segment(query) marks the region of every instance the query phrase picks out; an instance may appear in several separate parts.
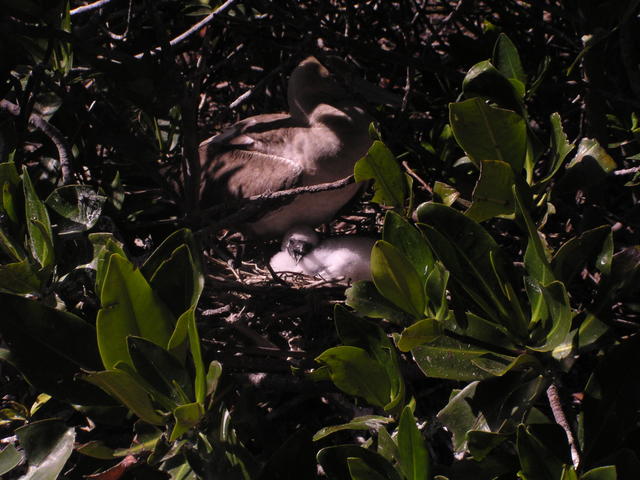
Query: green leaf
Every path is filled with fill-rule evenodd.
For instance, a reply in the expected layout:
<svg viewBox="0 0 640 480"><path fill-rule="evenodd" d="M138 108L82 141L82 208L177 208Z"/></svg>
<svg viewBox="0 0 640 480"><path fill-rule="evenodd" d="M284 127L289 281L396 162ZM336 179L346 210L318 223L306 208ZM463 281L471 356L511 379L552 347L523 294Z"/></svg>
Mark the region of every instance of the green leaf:
<svg viewBox="0 0 640 480"><path fill-rule="evenodd" d="M517 432L517 438L516 445L522 471L527 480L557 480L561 477L563 468L562 462L553 455L537 438L532 435L524 425L519 425Z"/></svg>
<svg viewBox="0 0 640 480"><path fill-rule="evenodd" d="M589 158L595 160L600 168L605 172L608 173L612 172L617 166L616 162L613 159L599 143L595 139L583 138L579 144L578 149L574 158L567 166L568 169L574 168L577 165L585 161Z"/></svg>
<svg viewBox="0 0 640 480"><path fill-rule="evenodd" d="M165 349L143 338L132 336L127 337L128 349L135 369L140 376L161 393L169 397L178 404L190 403L193 399L193 389L189 374L176 358Z"/></svg>
<svg viewBox="0 0 640 480"><path fill-rule="evenodd" d="M388 480L388 478L367 465L365 461L361 458L355 457L347 458L347 464L350 476L352 480Z"/></svg>
<svg viewBox="0 0 640 480"><path fill-rule="evenodd" d="M377 362L384 367L390 383L390 403L384 406L386 411L391 411L399 404L404 402L404 384L396 352L386 334L380 326L367 320L355 316L340 305L335 305L334 316L337 332L342 342L346 345L362 348Z"/></svg>
<svg viewBox="0 0 640 480"><path fill-rule="evenodd" d="M395 460L399 457L398 446L394 440L384 427L378 430L378 447L377 452L381 455L386 459L391 462Z"/></svg>
<svg viewBox="0 0 640 480"><path fill-rule="evenodd" d="M495 325L516 335L522 335L524 328L520 323L520 318L511 312L510 300L504 295L505 283L509 283L509 278L501 278L495 275L508 269L497 244L484 228L471 219L450 207L433 203L424 203L417 208L418 219L426 224L418 224L425 235L433 251L451 274L450 283L460 287ZM494 268L497 264L502 265L499 272Z"/></svg>
<svg viewBox="0 0 640 480"><path fill-rule="evenodd" d="M322 467L325 473L330 480L352 480L348 464L349 459L359 458L372 470L376 472L386 479L391 480L402 480L400 475L386 459L377 453L355 445L340 445L323 448L319 451L317 455L318 462Z"/></svg>
<svg viewBox="0 0 640 480"><path fill-rule="evenodd" d="M397 342L398 349L404 352L407 352L422 344L429 343L439 338L442 334L442 328L439 322L434 319L423 319L406 328L402 331L399 339Z"/></svg>
<svg viewBox="0 0 640 480"><path fill-rule="evenodd" d="M367 415L353 418L350 422L343 424L325 427L321 429L313 435L313 441L317 441L339 431L348 430L371 430L378 431L383 425L391 423L395 420L391 417L385 417L377 415Z"/></svg>
<svg viewBox="0 0 640 480"><path fill-rule="evenodd" d="M15 430L20 446L24 449L28 465L26 473L22 476L20 480L52 480L58 478L73 450L75 437L75 432L73 428L68 428L62 421L55 419L48 419L28 424Z"/></svg>
<svg viewBox="0 0 640 480"><path fill-rule="evenodd" d="M608 466L604 466L595 468L590 470L582 475L581 480L617 480L618 476L617 475L616 466L612 465Z"/></svg>
<svg viewBox="0 0 640 480"><path fill-rule="evenodd" d="M525 92L525 87L527 83L527 77L522 66L519 54L517 49L513 43L506 34L501 33L498 38L494 47L493 56L493 62L501 73L507 78L511 80L516 80L517 82L512 82L522 98Z"/></svg>
<svg viewBox="0 0 640 480"><path fill-rule="evenodd" d="M154 409L148 394L144 387L139 383L128 373L122 370L105 370L107 371L93 372L83 376L82 378L91 383L99 387L126 406L142 420L153 425L162 425L166 422Z"/></svg>
<svg viewBox="0 0 640 480"><path fill-rule="evenodd" d="M557 279L567 284L580 272L587 262L593 259L602 249L603 243L611 232L610 226L603 226L588 230L564 243L556 253L551 262L551 266Z"/></svg>
<svg viewBox="0 0 640 480"><path fill-rule="evenodd" d="M106 201L107 197L96 192L92 187L84 185L66 185L58 188L52 192L46 200L46 204L55 211L67 221L60 226L62 233L75 233L85 231L91 229L97 222L102 212L103 205Z"/></svg>
<svg viewBox="0 0 640 480"><path fill-rule="evenodd" d="M205 413L204 409L201 403L196 402L178 406L173 412L173 415L176 422L170 436L169 441L172 442L179 438L190 429L198 424L203 417Z"/></svg>
<svg viewBox="0 0 640 480"><path fill-rule="evenodd" d="M433 266L434 260L431 252L425 239L419 231L400 215L393 211L388 211L385 216L382 239L396 247L412 264L419 275L426 276Z"/></svg>
<svg viewBox="0 0 640 480"><path fill-rule="evenodd" d="M460 194L455 188L445 183L436 180L433 187L434 201L450 206L459 198Z"/></svg>
<svg viewBox="0 0 640 480"><path fill-rule="evenodd" d="M522 103L522 94L524 87L518 80L508 79L502 72L495 68L491 61L485 60L477 63L470 68L465 76L462 86L463 94L466 98L478 97L487 100L500 106L520 113L524 113L524 107Z"/></svg>
<svg viewBox="0 0 640 480"><path fill-rule="evenodd" d="M111 254L100 298L102 307L98 313L96 326L99 350L103 363L107 369L113 368L119 362L132 363L127 346L126 337L130 335L140 336L163 347L167 345L173 329L174 320L166 307L157 297L140 272L125 258L118 254Z"/></svg>
<svg viewBox="0 0 640 480"><path fill-rule="evenodd" d="M476 461L481 461L485 459L490 452L510 438L512 435L482 431L471 430L466 433L467 442L467 446L470 453Z"/></svg>
<svg viewBox="0 0 640 480"><path fill-rule="evenodd" d="M401 209L404 205L407 194L407 189L405 177L393 153L382 142L375 140L365 156L356 162L354 169L354 175L356 182L359 182L373 179L374 183L374 195L372 199L373 202Z"/></svg>
<svg viewBox="0 0 640 480"><path fill-rule="evenodd" d="M16 205L15 196L19 187L20 178L14 163L12 162L4 162L0 164L0 187L2 190L2 198L0 202L0 212L4 211L13 223L18 224L20 221Z"/></svg>
<svg viewBox="0 0 640 480"><path fill-rule="evenodd" d="M23 294L38 292L42 286L40 280L29 261L25 257L22 261L0 265L0 290L8 293Z"/></svg>
<svg viewBox="0 0 640 480"><path fill-rule="evenodd" d="M467 433L472 430L477 431L488 431L489 429L486 418L473 407L475 394L480 382L475 381L470 383L463 390L453 390L449 401L445 407L438 412L437 419L444 424L452 435L452 445L455 453L460 453L465 451L467 447Z"/></svg>
<svg viewBox="0 0 640 480"><path fill-rule="evenodd" d="M481 98L474 98L462 102L449 104L450 116L450 121L456 140L475 164L479 167L483 160L497 160L508 163L517 174L523 167L526 149L526 123L520 115L512 111L489 106Z"/></svg>
<svg viewBox="0 0 640 480"><path fill-rule="evenodd" d="M419 319L423 317L426 301L421 277L400 250L384 240L380 240L375 243L371 253L371 270L374 283L382 295L401 309Z"/></svg>
<svg viewBox="0 0 640 480"><path fill-rule="evenodd" d="M399 423L398 434L399 464L407 480L421 480L431 478L429 455L422 435L416 425L416 421L409 406L406 406L402 412Z"/></svg>
<svg viewBox="0 0 640 480"><path fill-rule="evenodd" d="M23 454L18 451L13 444L8 444L4 449L0 450L0 475L4 475L10 471L22 462L24 458Z"/></svg>
<svg viewBox="0 0 640 480"><path fill-rule="evenodd" d="M424 374L429 377L465 381L471 381L489 377L490 374L473 363L473 360L491 352L485 349L442 336L429 344L415 347L412 352L415 361Z"/></svg>
<svg viewBox="0 0 640 480"><path fill-rule="evenodd" d="M25 202L25 214L29 239L29 245L34 258L35 258L44 270L54 265L54 255L52 231L48 213L44 204L38 197L32 184L26 166L23 169L22 179Z"/></svg>
<svg viewBox="0 0 640 480"><path fill-rule="evenodd" d="M110 258L112 254L116 253L125 258L127 258L122 245L111 233L92 233L87 236L92 245L93 249L93 257L91 262L84 267L96 270L95 292L99 295L101 294Z"/></svg>
<svg viewBox="0 0 640 480"><path fill-rule="evenodd" d="M564 286L561 282L555 281L547 285L542 287L542 294L548 309L549 317L548 325L543 326L546 332L544 344L540 346L531 346L532 349L538 351L550 351L556 348L566 341L571 327L571 319L572 315L567 292ZM569 354L570 350L562 354L562 359Z"/></svg>
<svg viewBox="0 0 640 480"><path fill-rule="evenodd" d="M553 156L552 158L551 165L547 174L544 178L535 183L538 185L543 185L550 181L557 173L564 163L567 156L576 146L570 143L562 127L562 121L560 115L556 112L551 115L550 120L553 131L551 138L551 147Z"/></svg>
<svg viewBox="0 0 640 480"><path fill-rule="evenodd" d="M348 394L365 398L370 404L381 407L387 405L391 397L389 379L383 366L372 358L365 349L349 346L338 346L326 350L314 360L328 367L331 380L340 389Z"/></svg>
<svg viewBox="0 0 640 480"><path fill-rule="evenodd" d="M514 173L510 165L504 162L495 160L483 160L481 163L480 176L473 192L473 202L471 206L464 214L477 222L481 222L500 215L506 215L513 214L514 210L514 202L512 189L514 184Z"/></svg>
<svg viewBox="0 0 640 480"><path fill-rule="evenodd" d="M3 310L0 326L0 335L8 346L11 355L3 358L12 364L34 385L40 390L48 393L57 399L78 404L109 403L109 399L98 390L81 382L76 382L74 378L81 370L96 370L100 365L94 327L73 314L45 306L40 302L22 297L0 293L0 304Z"/></svg>
<svg viewBox="0 0 640 480"><path fill-rule="evenodd" d="M352 286L345 291L346 298L345 303L359 313L359 314L373 318L383 318L399 325L405 324L408 320L409 316L399 309L392 303L381 295L373 283L369 281L357 281L352 284Z"/></svg>
<svg viewBox="0 0 640 480"><path fill-rule="evenodd" d="M140 270L155 291L169 307L173 313L177 317L190 308L196 306L204 286L204 280L203 269L200 256L201 248L196 241L191 231L187 229L180 229L167 237L145 262Z"/></svg>

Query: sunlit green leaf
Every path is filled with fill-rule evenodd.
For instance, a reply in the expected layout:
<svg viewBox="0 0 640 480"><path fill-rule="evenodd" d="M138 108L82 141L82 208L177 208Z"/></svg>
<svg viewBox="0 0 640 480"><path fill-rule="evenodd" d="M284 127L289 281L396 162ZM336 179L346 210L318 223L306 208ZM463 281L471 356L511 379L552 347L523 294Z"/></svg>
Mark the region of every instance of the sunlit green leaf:
<svg viewBox="0 0 640 480"><path fill-rule="evenodd" d="M480 176L473 192L473 202L471 206L464 214L477 222L481 222L500 215L506 215L514 213L514 202L512 190L514 183L514 172L510 165L502 161L490 160L481 161Z"/></svg>
<svg viewBox="0 0 640 480"><path fill-rule="evenodd" d="M29 177L26 167L23 167L23 172L22 177L25 202L25 214L31 252L42 268L48 268L52 266L54 262L54 255L52 231L48 213L44 204L38 197Z"/></svg>
<svg viewBox="0 0 640 480"><path fill-rule="evenodd" d="M9 444L0 451L0 475L4 475L10 471L23 461L24 455L17 450L13 444Z"/></svg>
<svg viewBox="0 0 640 480"><path fill-rule="evenodd" d="M26 258L18 262L10 263L4 265L0 264L0 291L19 294L36 293L41 287L41 282L29 261Z"/></svg>
<svg viewBox="0 0 640 480"><path fill-rule="evenodd" d="M439 322L434 319L423 319L406 328L402 331L397 344L400 351L407 352L419 345L431 342L440 337L442 333L442 328Z"/></svg>
<svg viewBox="0 0 640 480"><path fill-rule="evenodd" d="M394 422L393 418L376 415L367 415L353 418L350 422L343 424L324 427L314 434L313 441L317 441L338 431L347 430L379 430L383 425Z"/></svg>
<svg viewBox="0 0 640 480"><path fill-rule="evenodd" d="M476 365L471 361L491 352L485 349L442 336L428 344L415 347L412 351L413 356L417 364L426 376L430 377L466 381L472 381L492 376L487 372Z"/></svg>
<svg viewBox="0 0 640 480"><path fill-rule="evenodd" d="M399 463L406 479L411 480L421 480L430 478L431 474L430 469L430 460L428 451L423 437L416 425L416 421L411 410L408 406L403 409L400 419L398 430L398 441Z"/></svg>
<svg viewBox="0 0 640 480"><path fill-rule="evenodd" d="M390 386L387 374L383 366L372 358L364 349L350 346L337 346L325 351L314 360L319 363L328 367L331 379L336 386L348 394L362 397L373 405L384 407L390 401Z"/></svg>
<svg viewBox="0 0 640 480"><path fill-rule="evenodd" d="M392 211L388 211L385 216L383 235L382 239L397 248L412 264L415 268L418 274L425 276L433 265L434 260L431 252L425 239L419 231L400 215Z"/></svg>
<svg viewBox="0 0 640 480"><path fill-rule="evenodd" d="M113 254L110 258L100 298L102 307L98 313L96 324L98 343L101 357L106 368L111 369L119 362L132 364L127 346L126 337L130 335L140 336L163 347L167 345L173 329L174 320L167 308L155 294L140 272L125 258L118 254Z"/></svg>
<svg viewBox="0 0 640 480"><path fill-rule="evenodd" d="M570 143L562 127L562 123L560 115L555 111L550 118L551 125L553 130L551 138L551 145L553 156L549 170L546 176L537 182L539 184L545 184L554 177L564 163L567 156L576 146Z"/></svg>
<svg viewBox="0 0 640 480"><path fill-rule="evenodd" d="M479 166L483 160L496 160L508 163L516 173L520 172L524 163L526 147L526 123L521 116L512 111L494 107L487 105L481 98L473 98L462 102L449 104L450 120L456 140L475 164Z"/></svg>
<svg viewBox="0 0 640 480"><path fill-rule="evenodd" d="M204 415L204 409L201 403L196 402L178 406L173 412L174 418L176 422L169 438L170 443L174 441L180 437L190 429L198 424Z"/></svg>
<svg viewBox="0 0 640 480"><path fill-rule="evenodd" d="M384 240L379 240L374 245L371 255L371 270L374 283L382 295L401 309L418 319L423 317L426 301L421 277L400 250Z"/></svg>
<svg viewBox="0 0 640 480"><path fill-rule="evenodd" d="M357 182L373 179L374 183L374 195L372 201L397 208L403 208L405 200L407 196L407 189L405 177L393 153L380 141L374 141L366 155L357 162L354 168L354 175Z"/></svg>
<svg viewBox="0 0 640 480"><path fill-rule="evenodd" d="M618 476L617 475L616 467L613 465L608 466L604 466L595 468L588 471L582 475L581 480L617 480Z"/></svg>

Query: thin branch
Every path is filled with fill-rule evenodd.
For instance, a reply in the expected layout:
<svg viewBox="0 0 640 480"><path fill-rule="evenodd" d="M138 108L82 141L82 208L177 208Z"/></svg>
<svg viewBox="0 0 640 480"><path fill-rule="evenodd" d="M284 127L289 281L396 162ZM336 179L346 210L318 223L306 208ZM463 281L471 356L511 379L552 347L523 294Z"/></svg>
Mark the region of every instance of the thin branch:
<svg viewBox="0 0 640 480"><path fill-rule="evenodd" d="M197 216L203 219L215 213L240 206L240 209L234 213L218 221L199 230L197 234L203 234L207 232L213 232L230 225L239 224L261 211L267 202L280 201L286 200L306 193L317 193L342 188L355 182L353 174L338 181L300 187L255 195L248 198L237 201L214 206L204 210ZM194 220L187 218L185 221Z"/></svg>
<svg viewBox="0 0 640 480"><path fill-rule="evenodd" d="M562 427L565 431L570 448L573 465L577 470L580 464L580 455L577 441L574 437L571 429L564 412L559 397L557 386L552 382L546 391L548 400L556 423Z"/></svg>
<svg viewBox="0 0 640 480"><path fill-rule="evenodd" d="M619 176L633 174L640 172L640 166L635 166L637 167L633 167L626 169L622 169L613 171L612 174L616 176Z"/></svg>
<svg viewBox="0 0 640 480"><path fill-rule="evenodd" d="M245 102L250 98L257 92L261 91L265 84L277 73L282 70L285 64L281 64L270 72L269 74L265 76L252 88L248 90L235 99L234 101L230 103L229 108L233 109L237 107Z"/></svg>
<svg viewBox="0 0 640 480"><path fill-rule="evenodd" d="M40 116L32 112L29 117L28 124L45 134L53 143L57 149L59 158L62 182L65 185L71 184L73 180L73 170L71 164L72 155L71 148L66 138L58 128L49 123ZM0 110L5 111L13 116L20 117L21 110L19 106L6 100L0 100Z"/></svg>
<svg viewBox="0 0 640 480"><path fill-rule="evenodd" d="M100 8L108 4L114 0L99 0L99 1L73 9L69 12L71 16L77 15L89 11Z"/></svg>
<svg viewBox="0 0 640 480"><path fill-rule="evenodd" d="M211 22L218 15L234 4L236 0L227 0L227 1L199 22L198 22L181 34L170 41L169 46L174 47L200 30ZM153 55L161 51L161 47L155 47L154 49L148 52L143 52L135 55L135 58L140 59L147 53Z"/></svg>

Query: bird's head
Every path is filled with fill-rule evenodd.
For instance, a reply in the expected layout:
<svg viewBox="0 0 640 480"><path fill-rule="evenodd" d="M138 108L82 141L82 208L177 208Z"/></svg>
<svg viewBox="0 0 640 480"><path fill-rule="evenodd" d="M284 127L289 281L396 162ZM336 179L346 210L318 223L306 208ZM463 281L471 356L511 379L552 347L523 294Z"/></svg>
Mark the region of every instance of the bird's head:
<svg viewBox="0 0 640 480"><path fill-rule="evenodd" d="M287 251L294 260L296 264L319 243L319 236L314 230L307 226L299 226L292 229L284 236L282 244L282 250Z"/></svg>

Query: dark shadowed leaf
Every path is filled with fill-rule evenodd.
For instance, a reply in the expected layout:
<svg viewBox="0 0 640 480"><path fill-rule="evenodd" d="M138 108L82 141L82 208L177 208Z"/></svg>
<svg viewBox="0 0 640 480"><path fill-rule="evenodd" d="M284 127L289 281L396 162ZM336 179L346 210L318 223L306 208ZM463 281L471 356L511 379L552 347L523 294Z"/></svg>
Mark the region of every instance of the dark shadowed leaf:
<svg viewBox="0 0 640 480"><path fill-rule="evenodd" d="M617 477L616 467L612 465L609 466L597 467L585 473L581 478L583 480L617 480L618 476Z"/></svg>
<svg viewBox="0 0 640 480"><path fill-rule="evenodd" d="M494 47L493 56L493 62L497 68L504 76L510 80L522 98L524 96L527 77L522 66L519 54L517 49L513 43L506 34L501 33L498 38Z"/></svg>
<svg viewBox="0 0 640 480"><path fill-rule="evenodd" d="M165 423L164 419L154 409L148 394L144 387L139 383L128 373L122 370L105 370L107 371L93 372L83 376L82 378L91 383L99 387L111 396L119 401L128 408L141 419L153 425L161 425Z"/></svg>
<svg viewBox="0 0 640 480"><path fill-rule="evenodd" d="M611 231L610 226L601 226L584 232L580 235L572 238L561 246L554 256L551 262L551 267L555 274L556 278L567 284L580 272L587 262L596 257L598 253L602 251L603 243Z"/></svg>
<svg viewBox="0 0 640 480"><path fill-rule="evenodd" d="M57 479L64 467L73 450L75 435L74 429L67 426L61 421L54 418L31 423L15 430L20 446L24 449L28 467L26 472L20 480L34 480Z"/></svg>
<svg viewBox="0 0 640 480"><path fill-rule="evenodd" d="M532 435L524 425L519 425L517 432L517 450L522 470L527 480L557 480L561 477L563 466L561 461L551 453L539 439Z"/></svg>
<svg viewBox="0 0 640 480"><path fill-rule="evenodd" d="M6 360L13 364L34 386L60 400L81 404L112 403L100 391L89 385L75 381L74 376L84 369L91 370L100 368L100 361L97 349L94 327L73 314L48 307L37 301L6 294L0 294L0 303L3 309L0 334L9 347L10 353Z"/></svg>
<svg viewBox="0 0 640 480"><path fill-rule="evenodd" d="M536 183L542 185L546 183L554 177L564 163L567 156L576 146L570 143L562 127L562 121L560 115L556 112L551 115L550 120L553 131L551 138L551 145L553 157L547 175Z"/></svg>
<svg viewBox="0 0 640 480"><path fill-rule="evenodd" d="M318 452L317 459L330 480L352 480L348 464L348 459L353 458L359 458L372 470L376 472L386 479L391 480L401 480L401 476L385 458L374 452L358 446L352 445L338 445L324 448Z"/></svg>
<svg viewBox="0 0 640 480"><path fill-rule="evenodd" d="M92 187L84 185L70 185L57 188L52 192L46 200L47 205L69 222L62 224L61 229L63 233L75 233L91 229L97 222L102 212L102 208L107 198L107 197L96 192Z"/></svg>
<svg viewBox="0 0 640 480"><path fill-rule="evenodd" d="M369 281L357 281L349 288L345 292L346 299L345 303L360 314L373 318L383 318L400 325L407 323L410 317L381 295L373 283Z"/></svg>

